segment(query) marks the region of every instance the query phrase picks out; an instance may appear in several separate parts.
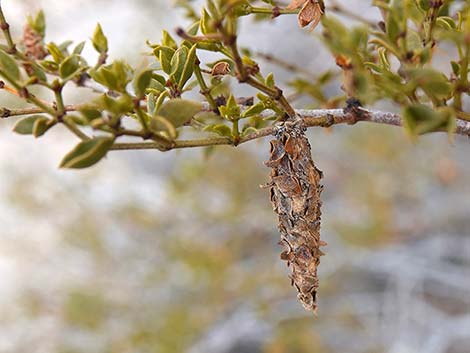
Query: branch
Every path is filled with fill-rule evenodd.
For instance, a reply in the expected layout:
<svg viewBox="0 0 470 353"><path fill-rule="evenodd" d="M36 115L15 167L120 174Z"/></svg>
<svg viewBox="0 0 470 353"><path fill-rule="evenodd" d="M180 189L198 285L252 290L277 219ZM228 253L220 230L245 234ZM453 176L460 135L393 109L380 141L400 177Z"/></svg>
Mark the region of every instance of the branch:
<svg viewBox="0 0 470 353"><path fill-rule="evenodd" d="M8 51L11 55L16 53L16 47L11 35L10 31L10 27L5 18L2 7L0 2L0 28L2 31L7 43L8 47Z"/></svg>
<svg viewBox="0 0 470 353"><path fill-rule="evenodd" d="M362 121L395 126L402 126L402 119L400 115L394 113L358 108L354 110L338 109L296 110L296 112L303 120L306 127L329 127L340 124L354 124ZM234 146L257 139L272 135L276 132L276 126L270 126L257 131L240 138L239 142L235 144L233 140L227 137L222 137L193 140L184 140L174 141L168 145L163 146L162 144L152 142L134 143L117 143L110 150L129 150L156 149L162 151L168 151L174 149L220 145L230 145ZM470 136L470 122L457 120L455 133L461 135ZM273 113L265 112L260 115L265 118L271 117Z"/></svg>

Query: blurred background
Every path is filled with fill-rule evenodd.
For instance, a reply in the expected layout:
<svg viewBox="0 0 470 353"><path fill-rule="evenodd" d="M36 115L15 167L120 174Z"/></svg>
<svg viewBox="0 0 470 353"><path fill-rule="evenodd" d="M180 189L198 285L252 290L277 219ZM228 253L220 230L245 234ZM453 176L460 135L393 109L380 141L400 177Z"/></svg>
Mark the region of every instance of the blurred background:
<svg viewBox="0 0 470 353"><path fill-rule="evenodd" d="M470 139L456 136L451 142L444 133L423 137L414 145L399 128L372 125L340 126L330 130L312 129L309 134L316 165L325 172L322 236L328 245L320 267L319 317L305 311L296 300L296 291L290 286L285 265L279 259L277 220L270 206L268 192L258 187L267 181L269 170L262 164L268 157L268 138L235 148L219 147L209 155L206 150L114 152L96 166L83 172L57 169L61 157L77 142L71 134L58 127L39 140L10 133L14 119L5 119L0 124L0 352L55 353L187 352L192 353L356 353L470 353ZM175 9L170 0L136 1L112 0L16 1L2 1L15 38L20 38L25 15L43 8L47 16L47 41L89 40L98 21L109 38L112 59L122 57L137 65L144 63L145 41L159 42L162 30L186 23L182 9ZM241 45L294 62L315 73L334 63L313 35L298 29L295 16L282 16L274 21L256 24L249 19L242 22ZM365 0L339 2L372 19L379 15ZM260 60L262 72L274 71L280 84L292 78L289 72ZM66 103L83 101L80 89L71 88ZM13 107L19 103L2 94L1 106ZM85 55L96 58L88 41Z"/></svg>

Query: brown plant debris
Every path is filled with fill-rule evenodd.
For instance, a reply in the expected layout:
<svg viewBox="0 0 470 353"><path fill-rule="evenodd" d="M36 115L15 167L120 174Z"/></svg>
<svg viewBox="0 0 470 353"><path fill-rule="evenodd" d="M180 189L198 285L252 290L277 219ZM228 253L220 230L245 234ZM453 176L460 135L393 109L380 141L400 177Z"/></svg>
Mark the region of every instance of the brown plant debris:
<svg viewBox="0 0 470 353"><path fill-rule="evenodd" d="M26 55L29 57L41 60L47 55L47 51L44 47L43 37L27 24L24 28L23 35L23 41L25 48Z"/></svg>
<svg viewBox="0 0 470 353"><path fill-rule="evenodd" d="M311 24L309 31L311 31L317 26L321 19L321 18L325 11L323 0L292 0L290 4L287 7L287 9L295 9L302 8L298 14L298 23L302 28L310 24Z"/></svg>
<svg viewBox="0 0 470 353"><path fill-rule="evenodd" d="M278 243L286 248L281 254L281 259L286 261L291 270L291 284L298 290L298 298L306 309L316 313L318 283L317 270L322 252L319 247L326 245L320 238L321 201L320 196L322 189L320 182L323 173L316 168L311 156L311 147L305 135L306 128L300 118L282 123L276 131L276 139L271 141L271 153L270 158L265 164L271 168L271 181L265 186L270 188L271 200L273 208L279 219L278 227L281 234L281 241Z"/></svg>

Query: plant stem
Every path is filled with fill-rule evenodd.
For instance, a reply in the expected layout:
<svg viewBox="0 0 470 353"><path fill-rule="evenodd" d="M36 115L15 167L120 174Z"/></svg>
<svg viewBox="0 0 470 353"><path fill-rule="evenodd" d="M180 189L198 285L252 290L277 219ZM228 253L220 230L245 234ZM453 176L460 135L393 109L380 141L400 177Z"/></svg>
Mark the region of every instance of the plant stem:
<svg viewBox="0 0 470 353"><path fill-rule="evenodd" d="M262 14L271 15L274 17L276 17L280 15L289 14L296 14L300 11L297 9L288 9L276 7L271 8L261 7L251 7L250 13L255 14Z"/></svg>
<svg viewBox="0 0 470 353"><path fill-rule="evenodd" d="M194 67L194 71L195 75L200 87L200 93L203 94L209 104L214 111L217 111L217 105L210 92L210 90L205 81L201 71L199 63L199 59L196 59L196 64Z"/></svg>
<svg viewBox="0 0 470 353"><path fill-rule="evenodd" d="M68 117L64 117L62 120L62 122L67 128L70 131L82 140L89 140L90 138L89 136L84 133L75 125L73 121L69 120Z"/></svg>
<svg viewBox="0 0 470 353"><path fill-rule="evenodd" d="M9 49L9 53L11 54L15 54L16 52L16 47L14 42L13 41L9 27L10 27L5 18L2 7L0 1L0 27L6 40Z"/></svg>
<svg viewBox="0 0 470 353"><path fill-rule="evenodd" d="M60 120L62 116L66 113L63 99L62 92L61 93L62 89L61 87L59 88L54 90L55 100L56 98L57 112L57 116L58 120Z"/></svg>
<svg viewBox="0 0 470 353"><path fill-rule="evenodd" d="M402 126L402 118L398 114L380 111L375 111L359 108L359 114L350 111L346 112L342 109L297 110L296 112L303 120L305 127L329 127L340 124L354 124L361 121L397 126ZM175 141L166 146L159 143L152 142L136 143L118 143L112 146L111 150L128 150L157 149L163 151L186 148L214 146L219 145L236 145L232 139L227 137L215 137L195 140L183 140ZM268 136L272 135L276 132L277 126L270 126L247 135L240 138L237 145ZM456 134L470 136L470 122L457 120ZM262 117L269 117L269 113L262 113Z"/></svg>
<svg viewBox="0 0 470 353"><path fill-rule="evenodd" d="M250 76L247 79L246 83L259 90L265 93L275 100L279 102L290 118L295 116L295 111L283 94L282 90L277 87L272 88L262 83Z"/></svg>

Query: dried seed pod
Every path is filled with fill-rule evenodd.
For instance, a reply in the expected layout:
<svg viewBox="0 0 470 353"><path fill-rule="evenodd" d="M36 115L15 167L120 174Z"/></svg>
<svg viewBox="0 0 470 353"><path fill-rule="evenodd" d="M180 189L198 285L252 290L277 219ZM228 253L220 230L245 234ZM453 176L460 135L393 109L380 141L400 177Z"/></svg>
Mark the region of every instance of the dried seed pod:
<svg viewBox="0 0 470 353"><path fill-rule="evenodd" d="M297 118L283 123L277 128L276 139L271 141L271 153L270 158L265 164L272 168L271 175L271 181L265 186L270 187L271 199L274 211L278 215L279 221L278 227L281 234L281 240L279 244L285 248L281 255L281 259L286 261L291 270L291 281L298 291L298 298L306 309L316 313L318 284L317 269L322 253L319 246L327 245L320 240L321 201L320 196L322 189L320 182L323 173L315 167L311 155L311 147L305 135L305 128L301 119Z"/></svg>
<svg viewBox="0 0 470 353"><path fill-rule="evenodd" d="M325 11L325 6L323 0L292 0L290 4L285 9L294 9L301 8L298 15L298 22L300 27L304 27L310 24L309 31L312 31L317 26L321 19L321 18Z"/></svg>

